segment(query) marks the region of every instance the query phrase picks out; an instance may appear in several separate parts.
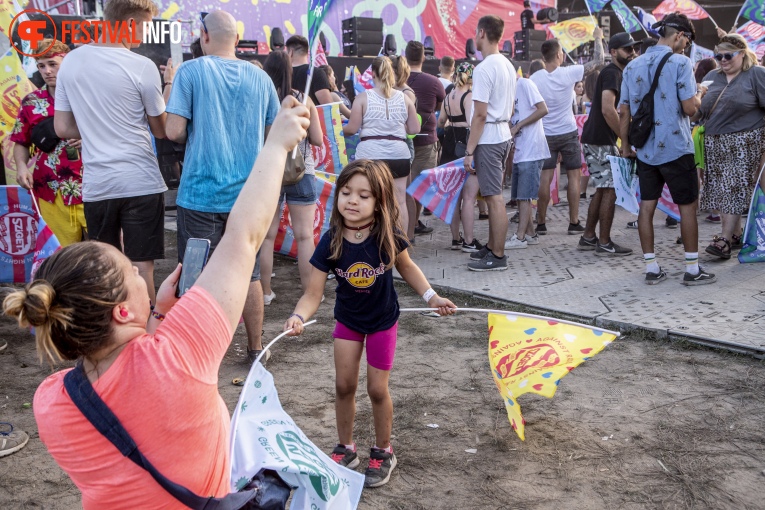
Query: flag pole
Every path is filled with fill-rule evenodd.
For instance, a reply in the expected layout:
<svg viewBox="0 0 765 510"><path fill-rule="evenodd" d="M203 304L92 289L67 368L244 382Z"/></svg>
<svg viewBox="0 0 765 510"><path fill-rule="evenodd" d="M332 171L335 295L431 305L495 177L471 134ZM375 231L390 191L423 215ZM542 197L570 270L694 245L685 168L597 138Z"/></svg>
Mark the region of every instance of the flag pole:
<svg viewBox="0 0 765 510"><path fill-rule="evenodd" d="M585 0L585 4L589 13L589 15L596 27L598 24L593 14L588 1L586 0Z"/></svg>
<svg viewBox="0 0 765 510"><path fill-rule="evenodd" d="M318 38L316 38L313 45L309 46L309 56L310 60L307 77L306 85L302 102L304 106L306 105L312 82L313 77L314 63L314 55L313 46L318 42ZM291 158L295 159L299 145L298 143L293 150Z"/></svg>
<svg viewBox="0 0 765 510"><path fill-rule="evenodd" d="M765 192L765 186L762 180L763 172L765 169L765 163L764 161L760 168L760 171L757 179L755 183L755 188L753 191L749 209L750 213L747 217L747 221L745 225L742 240L746 240L747 239L750 227L750 220L751 212L754 206L754 202L756 194L756 189L759 185Z"/></svg>

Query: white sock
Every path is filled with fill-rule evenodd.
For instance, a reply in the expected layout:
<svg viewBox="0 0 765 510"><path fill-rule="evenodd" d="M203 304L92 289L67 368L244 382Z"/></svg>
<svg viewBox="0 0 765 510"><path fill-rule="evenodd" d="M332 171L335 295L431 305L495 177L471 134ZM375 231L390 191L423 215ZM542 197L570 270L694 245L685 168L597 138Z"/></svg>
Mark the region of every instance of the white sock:
<svg viewBox="0 0 765 510"><path fill-rule="evenodd" d="M382 449L384 448L380 448L376 445L375 444L374 449L376 449L381 450L386 452L387 453L391 453L393 452L392 447L392 445L389 445L389 447Z"/></svg>
<svg viewBox="0 0 765 510"><path fill-rule="evenodd" d="M355 442L350 445L344 445L346 449L352 451L352 452L356 452L356 446Z"/></svg>
<svg viewBox="0 0 765 510"><path fill-rule="evenodd" d="M655 253L644 253L644 258L646 265L646 273L657 273L661 270L656 260Z"/></svg>
<svg viewBox="0 0 765 510"><path fill-rule="evenodd" d="M697 275L700 271L698 263L698 252L685 252L685 256L686 272L692 275Z"/></svg>

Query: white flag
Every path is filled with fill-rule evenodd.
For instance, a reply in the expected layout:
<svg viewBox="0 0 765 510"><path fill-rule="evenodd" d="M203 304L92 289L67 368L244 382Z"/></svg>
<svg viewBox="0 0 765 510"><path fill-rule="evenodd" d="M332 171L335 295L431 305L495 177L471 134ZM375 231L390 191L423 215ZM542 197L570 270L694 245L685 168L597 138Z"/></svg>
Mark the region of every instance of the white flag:
<svg viewBox="0 0 765 510"><path fill-rule="evenodd" d="M639 203L636 195L638 191L639 182L636 174L632 173L633 161L627 158L623 158L609 155L615 191L617 196L616 203L630 213L639 214Z"/></svg>

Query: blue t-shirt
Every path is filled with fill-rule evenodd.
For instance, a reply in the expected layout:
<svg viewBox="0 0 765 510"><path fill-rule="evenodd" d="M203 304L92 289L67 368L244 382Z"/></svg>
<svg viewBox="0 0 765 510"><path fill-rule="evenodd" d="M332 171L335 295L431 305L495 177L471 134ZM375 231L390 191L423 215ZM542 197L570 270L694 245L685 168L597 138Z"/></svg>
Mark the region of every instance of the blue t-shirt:
<svg viewBox="0 0 765 510"><path fill-rule="evenodd" d="M671 56L662 69L654 99L654 113L655 127L645 146L637 150L638 159L647 164L656 166L676 160L687 154L695 154L689 119L683 112L681 102L692 98L696 93L696 84L693 73L693 65L690 59L682 55L676 54ZM645 53L628 64L624 70L620 98L620 104L629 104L632 116L636 113L640 103L649 90L657 67L661 60L671 49L664 45L657 45L648 49Z"/></svg>
<svg viewBox="0 0 765 510"><path fill-rule="evenodd" d="M263 145L266 126L272 124L280 106L274 85L266 73L247 61L225 59L214 56L206 56L182 63L176 74L168 106L166 111L188 119L188 134L183 171L177 197L177 205L200 212L229 213L244 184Z"/></svg>
<svg viewBox="0 0 765 510"><path fill-rule="evenodd" d="M310 261L313 266L324 272L335 272L337 283L334 316L336 320L351 329L360 333L367 334L387 330L395 324L399 316L399 307L393 281L392 270L385 270L387 260L381 259L377 239L372 235L359 244L351 243L344 239L342 253L339 260L330 260L332 236L331 230L323 235ZM408 246L402 241L398 247L399 253Z"/></svg>

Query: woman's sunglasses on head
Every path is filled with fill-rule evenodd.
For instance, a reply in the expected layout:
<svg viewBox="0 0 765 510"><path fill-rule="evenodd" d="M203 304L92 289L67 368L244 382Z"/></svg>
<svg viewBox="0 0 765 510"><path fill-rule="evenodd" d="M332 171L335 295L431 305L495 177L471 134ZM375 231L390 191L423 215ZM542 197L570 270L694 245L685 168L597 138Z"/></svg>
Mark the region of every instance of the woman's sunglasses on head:
<svg viewBox="0 0 765 510"><path fill-rule="evenodd" d="M718 61L729 61L731 60L741 52L737 51L733 53L723 53L725 54L720 53L713 56Z"/></svg>

